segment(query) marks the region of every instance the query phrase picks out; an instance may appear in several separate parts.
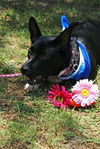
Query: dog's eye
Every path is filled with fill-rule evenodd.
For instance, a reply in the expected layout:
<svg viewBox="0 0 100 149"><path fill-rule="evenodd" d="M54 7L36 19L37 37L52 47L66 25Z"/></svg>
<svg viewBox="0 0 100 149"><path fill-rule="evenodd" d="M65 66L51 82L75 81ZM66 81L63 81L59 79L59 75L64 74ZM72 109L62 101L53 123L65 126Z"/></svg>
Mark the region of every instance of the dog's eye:
<svg viewBox="0 0 100 149"><path fill-rule="evenodd" d="M40 57L41 60L45 60L49 57L45 54L42 54Z"/></svg>

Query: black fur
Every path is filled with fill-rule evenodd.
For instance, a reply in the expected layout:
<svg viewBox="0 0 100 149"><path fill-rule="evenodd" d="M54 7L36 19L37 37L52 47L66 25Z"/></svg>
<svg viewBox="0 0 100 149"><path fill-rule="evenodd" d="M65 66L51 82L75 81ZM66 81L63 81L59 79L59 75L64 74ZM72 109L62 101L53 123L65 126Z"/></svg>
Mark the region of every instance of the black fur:
<svg viewBox="0 0 100 149"><path fill-rule="evenodd" d="M35 19L32 16L29 21L29 28L31 41L32 43L30 48L28 52L28 59L22 67L21 69L22 73L22 74L27 76L31 79L41 76L46 78L49 76L56 76L64 69L69 66L70 61L71 57L71 53L70 42L72 37L74 37L85 45L90 57L91 61L91 70L90 74L89 79L95 79L95 78L97 74L97 65L100 65L100 22L98 21L93 21L77 22L71 23L69 28L65 30L56 37L57 36L47 36L49 37L42 36L42 34Z"/></svg>

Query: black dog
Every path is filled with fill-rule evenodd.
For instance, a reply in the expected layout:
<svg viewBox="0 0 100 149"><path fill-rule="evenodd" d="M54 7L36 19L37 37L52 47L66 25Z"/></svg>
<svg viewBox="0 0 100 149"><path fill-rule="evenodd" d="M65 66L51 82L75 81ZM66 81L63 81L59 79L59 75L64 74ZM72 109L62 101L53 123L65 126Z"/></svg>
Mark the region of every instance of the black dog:
<svg viewBox="0 0 100 149"><path fill-rule="evenodd" d="M22 74L25 75L30 78L30 79L32 83L32 79L34 83L36 80L40 80L40 78L44 78L47 79L49 77L53 78L57 78L54 80L58 80L58 82L68 80L70 79L75 80L84 79L86 78L94 80L97 74L97 65L100 65L100 23L99 21L95 21L75 22L70 24L69 28L66 29L57 36L42 36L41 32L36 21L32 16L29 21L29 26L30 36L32 43L32 44L28 52L28 59L22 67L21 70Z"/></svg>

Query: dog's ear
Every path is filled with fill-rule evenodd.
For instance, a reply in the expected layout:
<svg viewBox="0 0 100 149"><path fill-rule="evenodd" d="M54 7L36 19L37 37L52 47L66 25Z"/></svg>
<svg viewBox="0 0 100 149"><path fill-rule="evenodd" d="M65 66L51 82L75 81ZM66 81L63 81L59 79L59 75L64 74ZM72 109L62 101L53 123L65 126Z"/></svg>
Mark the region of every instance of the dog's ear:
<svg viewBox="0 0 100 149"><path fill-rule="evenodd" d="M61 31L60 35L58 35L54 41L55 44L59 46L65 46L69 45L70 40L72 31L75 26L76 28L76 24L72 24L71 26L70 24L70 27L66 29L62 32Z"/></svg>
<svg viewBox="0 0 100 149"><path fill-rule="evenodd" d="M34 43L37 39L38 38L43 35L41 33L41 32L37 23L34 17L30 17L29 21L29 25L30 37L32 43Z"/></svg>

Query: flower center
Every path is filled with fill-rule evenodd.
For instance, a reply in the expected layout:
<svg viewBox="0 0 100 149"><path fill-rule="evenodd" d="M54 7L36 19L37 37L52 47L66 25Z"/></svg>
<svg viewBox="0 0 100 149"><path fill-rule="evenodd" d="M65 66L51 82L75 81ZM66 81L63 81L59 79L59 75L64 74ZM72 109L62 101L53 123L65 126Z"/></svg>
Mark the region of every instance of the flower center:
<svg viewBox="0 0 100 149"><path fill-rule="evenodd" d="M88 96L89 94L89 93L88 89L82 89L81 91L81 95L84 96Z"/></svg>
<svg viewBox="0 0 100 149"><path fill-rule="evenodd" d="M62 102L63 100L64 99L60 96L55 96L54 99L55 101Z"/></svg>

